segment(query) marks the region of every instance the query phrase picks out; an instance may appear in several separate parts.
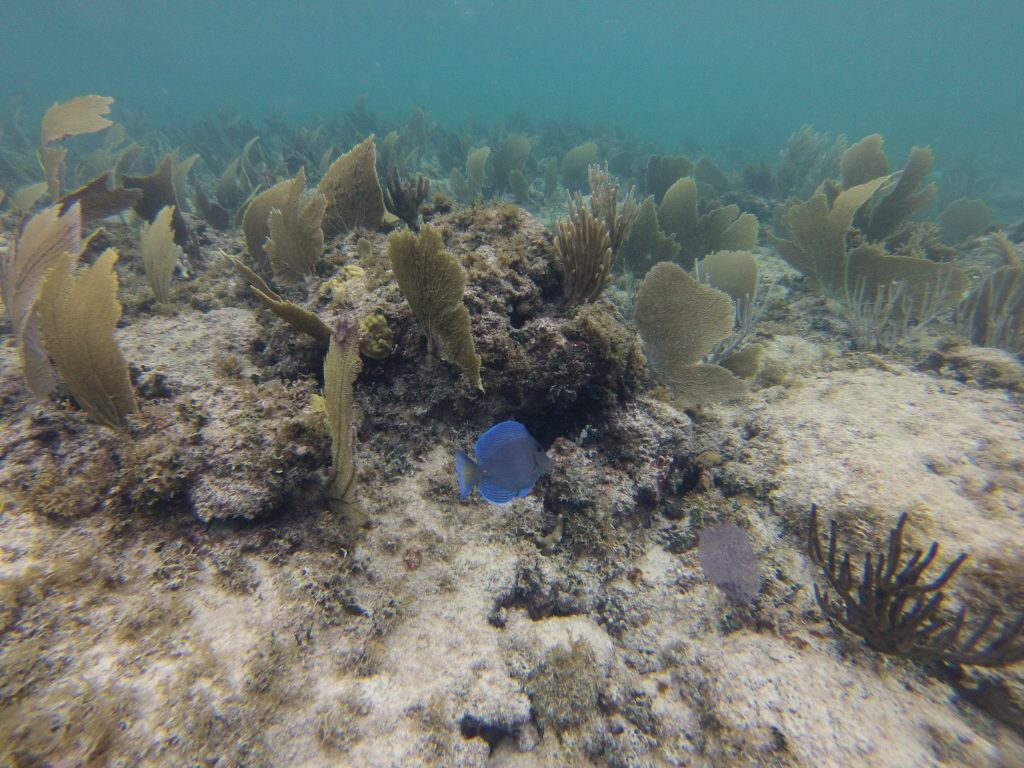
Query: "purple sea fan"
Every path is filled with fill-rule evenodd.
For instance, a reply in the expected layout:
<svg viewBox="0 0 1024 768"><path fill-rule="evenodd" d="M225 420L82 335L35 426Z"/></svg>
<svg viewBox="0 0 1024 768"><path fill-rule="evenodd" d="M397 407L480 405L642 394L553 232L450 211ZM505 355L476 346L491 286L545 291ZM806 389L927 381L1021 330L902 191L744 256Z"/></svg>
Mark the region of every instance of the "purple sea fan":
<svg viewBox="0 0 1024 768"><path fill-rule="evenodd" d="M722 589L730 599L740 603L750 603L760 590L761 582L759 562L745 530L732 523L726 523L700 531L699 546L699 556L701 565L708 579Z"/></svg>

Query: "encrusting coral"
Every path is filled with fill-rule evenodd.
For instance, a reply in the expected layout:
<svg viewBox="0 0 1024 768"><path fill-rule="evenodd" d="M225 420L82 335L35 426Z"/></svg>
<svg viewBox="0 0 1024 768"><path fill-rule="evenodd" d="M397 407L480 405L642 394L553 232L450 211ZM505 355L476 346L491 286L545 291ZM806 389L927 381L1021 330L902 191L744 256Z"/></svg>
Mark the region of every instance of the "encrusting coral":
<svg viewBox="0 0 1024 768"><path fill-rule="evenodd" d="M359 325L360 351L367 357L378 360L384 359L393 351L393 332L389 325L386 317L378 313L374 313L361 318Z"/></svg>

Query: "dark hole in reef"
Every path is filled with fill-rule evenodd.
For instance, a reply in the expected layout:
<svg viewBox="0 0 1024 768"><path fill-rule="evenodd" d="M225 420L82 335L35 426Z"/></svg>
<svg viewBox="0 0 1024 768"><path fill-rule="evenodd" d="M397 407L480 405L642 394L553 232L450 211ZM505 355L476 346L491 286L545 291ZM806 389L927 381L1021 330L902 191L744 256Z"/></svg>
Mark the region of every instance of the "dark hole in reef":
<svg viewBox="0 0 1024 768"><path fill-rule="evenodd" d="M462 719L460 725L461 734L465 739L480 738L488 743L491 755L503 739L514 737L512 733L506 729L483 721L466 713Z"/></svg>
<svg viewBox="0 0 1024 768"><path fill-rule="evenodd" d="M533 314L525 310L520 306L514 306L510 315L510 324L512 328L517 329L523 328L527 321L533 318Z"/></svg>
<svg viewBox="0 0 1024 768"><path fill-rule="evenodd" d="M682 515L682 507L674 501L693 491L697 486L701 477L701 468L696 462L686 459L676 458L673 463L667 475L664 485L664 494L661 507L664 515L670 519L676 519Z"/></svg>
<svg viewBox="0 0 1024 768"><path fill-rule="evenodd" d="M568 616L585 614L586 610L578 595L573 594L562 584L549 581L540 574L531 570L522 570L517 574L515 586L508 592L496 598L491 611L488 616L488 623L498 628L503 628L509 609L525 610L533 622L556 616Z"/></svg>
<svg viewBox="0 0 1024 768"><path fill-rule="evenodd" d="M543 446L548 447L559 437L574 439L589 425L603 423L604 414L610 404L598 396L592 396L582 391L579 396L565 408L551 408L549 404L545 404L536 409L524 408L519 415L519 420L526 425L531 434Z"/></svg>

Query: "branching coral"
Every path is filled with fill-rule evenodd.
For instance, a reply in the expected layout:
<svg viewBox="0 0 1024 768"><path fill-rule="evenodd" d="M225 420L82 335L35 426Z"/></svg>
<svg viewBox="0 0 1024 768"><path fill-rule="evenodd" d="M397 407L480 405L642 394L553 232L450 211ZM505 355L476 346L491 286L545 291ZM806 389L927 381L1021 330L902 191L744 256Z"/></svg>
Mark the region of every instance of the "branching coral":
<svg viewBox="0 0 1024 768"><path fill-rule="evenodd" d="M1024 662L1024 614L993 633L997 611L989 610L983 620L968 629L966 607L951 615L942 610L945 597L943 590L968 557L962 552L931 582L922 581L940 549L934 541L927 551L916 550L903 563L903 532L907 519L906 513L901 514L895 527L890 530L887 552L865 553L861 581L855 582L849 553L839 555L837 525L832 520L827 556L823 554L819 533L817 509L812 505L807 540L809 557L821 568L834 593L814 587L816 601L826 617L863 639L873 649L892 655L982 667L998 667Z"/></svg>
<svg viewBox="0 0 1024 768"><path fill-rule="evenodd" d="M1024 268L1005 265L982 278L958 307L957 320L964 334L977 345L997 347L1016 352L1024 352Z"/></svg>
<svg viewBox="0 0 1024 768"><path fill-rule="evenodd" d="M420 206L426 199L429 194L430 182L424 175L417 175L402 182L397 167L392 167L388 172L385 186L383 190L385 207L391 213L404 221L412 231L418 232L420 227Z"/></svg>
<svg viewBox="0 0 1024 768"><path fill-rule="evenodd" d="M608 172L607 163L603 169L597 164L588 167L588 179L591 191L591 209L595 216L603 221L609 236L613 257L617 255L623 243L639 214L639 206L636 200L635 188L631 188L620 203L618 199L619 181Z"/></svg>
<svg viewBox="0 0 1024 768"><path fill-rule="evenodd" d="M619 184L605 168L592 164L587 171L592 194L588 211L581 194L567 195L569 214L568 220L556 222L556 235L555 244L563 277L564 292L568 306L596 300L611 278L611 267L618 252L639 214L640 209L635 198L635 189L631 189L620 204L618 197Z"/></svg>
<svg viewBox="0 0 1024 768"><path fill-rule="evenodd" d="M611 278L611 269L614 258L611 239L603 222L591 214L580 194L576 192L575 196L568 196L569 216L567 220L556 222L555 246L563 279L563 291L568 306L595 300L601 293Z"/></svg>

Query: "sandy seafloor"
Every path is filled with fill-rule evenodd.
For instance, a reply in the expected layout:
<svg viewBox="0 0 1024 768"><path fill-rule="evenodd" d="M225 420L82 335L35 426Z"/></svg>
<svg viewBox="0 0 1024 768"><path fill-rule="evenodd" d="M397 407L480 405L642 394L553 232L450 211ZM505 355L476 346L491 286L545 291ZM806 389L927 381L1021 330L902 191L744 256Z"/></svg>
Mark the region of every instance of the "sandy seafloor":
<svg viewBox="0 0 1024 768"><path fill-rule="evenodd" d="M691 418L645 391L617 406L604 422L562 437L551 450L557 469L531 496L502 507L457 498L452 450L471 447L474 431L449 424L432 444L411 440L400 461L389 462L371 432L388 433L391 451L422 414L409 411L407 423L364 423L360 429L360 510L350 521L330 515L313 480L293 487L282 510L266 519L200 521L187 508L160 512L186 485L193 503L251 503L267 490L247 474L248 451L264 450L232 420L243 409L248 423L315 418L309 400L316 381L279 382L262 370L254 346L272 324L249 299L161 314L128 309L117 337L133 367L161 371L180 417L186 402L205 412L191 437L152 400L142 399L145 440L110 434L67 405L34 403L24 390L9 334L0 349L0 487L7 488L0 529L0 751L6 765L415 766L973 766L1024 766L1024 670L970 671L957 687L930 666L878 654L823 621L810 587L820 576L804 551L809 504L814 501L857 553L882 540L901 511L911 514L908 536L917 547L940 540L942 564L961 550L971 555L950 591L977 613L996 602L1014 616L1024 609L1024 369L1007 353L962 346L919 357L849 352L840 324L820 299L793 293L761 330L766 369L743 401L703 408ZM735 605L702 574L693 538L701 523L729 520L746 527L762 565L763 591L750 607ZM163 487L159 477L135 477L153 497L111 482L123 468L98 461L178 443L206 451L203 472ZM663 506L634 515L635 499L657 484L659 446L671 443L699 475L666 517ZM534 541L552 528L543 503L556 481L598 511L569 520L561 542L548 552ZM321 478L329 451L282 457ZM618 436L633 464L608 454L609 435ZM216 361L227 353L236 362L223 376ZM783 269L775 256L761 249L761 263Z"/></svg>

